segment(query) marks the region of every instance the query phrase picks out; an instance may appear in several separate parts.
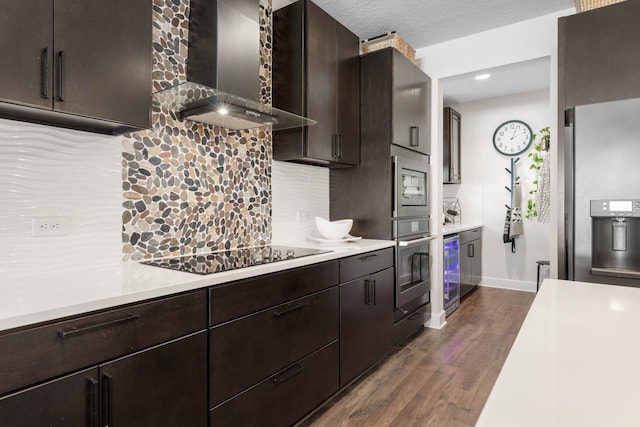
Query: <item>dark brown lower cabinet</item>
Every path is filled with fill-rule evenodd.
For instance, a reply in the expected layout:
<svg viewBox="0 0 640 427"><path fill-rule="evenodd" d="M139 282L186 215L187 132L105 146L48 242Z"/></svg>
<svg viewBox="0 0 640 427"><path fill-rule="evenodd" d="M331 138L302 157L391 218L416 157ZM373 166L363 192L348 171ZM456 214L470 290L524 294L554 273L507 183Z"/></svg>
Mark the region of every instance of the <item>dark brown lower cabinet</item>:
<svg viewBox="0 0 640 427"><path fill-rule="evenodd" d="M207 426L207 342L206 331L202 332L145 350L102 365L67 376L0 398L0 424L4 427L35 427L118 426L122 427L171 426Z"/></svg>
<svg viewBox="0 0 640 427"><path fill-rule="evenodd" d="M339 345L337 340L312 354L285 368L251 388L220 405L212 409L210 413L210 426L290 426L325 400L338 390L338 375L339 368L338 361Z"/></svg>
<svg viewBox="0 0 640 427"><path fill-rule="evenodd" d="M21 427L25 426L34 427L65 426L97 426L98 416L98 389L99 369L96 367L54 380L26 390L0 398L0 424L6 427Z"/></svg>
<svg viewBox="0 0 640 427"><path fill-rule="evenodd" d="M340 285L340 314L341 318L340 327L340 383L342 387L363 372L391 350L393 346L394 304L394 280L395 272L394 268L388 268L379 272L350 281Z"/></svg>
<svg viewBox="0 0 640 427"><path fill-rule="evenodd" d="M175 427L207 427L207 332L202 332L119 359L101 366L101 401L102 425L126 427L152 427L156 426Z"/></svg>
<svg viewBox="0 0 640 427"><path fill-rule="evenodd" d="M338 290L335 286L329 289L279 305L210 329L211 405L216 405L331 342L338 339L339 328L338 321Z"/></svg>

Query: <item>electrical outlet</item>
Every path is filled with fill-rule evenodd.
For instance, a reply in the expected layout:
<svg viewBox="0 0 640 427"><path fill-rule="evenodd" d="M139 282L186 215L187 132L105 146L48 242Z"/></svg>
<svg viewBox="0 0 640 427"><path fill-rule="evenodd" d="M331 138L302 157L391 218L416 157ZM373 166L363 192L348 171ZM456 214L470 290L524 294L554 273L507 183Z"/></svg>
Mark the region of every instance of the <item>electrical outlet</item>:
<svg viewBox="0 0 640 427"><path fill-rule="evenodd" d="M306 222L308 219L308 212L306 211L297 211L296 214L296 221L299 222Z"/></svg>
<svg viewBox="0 0 640 427"><path fill-rule="evenodd" d="M59 216L55 217L32 217L32 236L59 236L68 234L68 227L69 219L66 217Z"/></svg>

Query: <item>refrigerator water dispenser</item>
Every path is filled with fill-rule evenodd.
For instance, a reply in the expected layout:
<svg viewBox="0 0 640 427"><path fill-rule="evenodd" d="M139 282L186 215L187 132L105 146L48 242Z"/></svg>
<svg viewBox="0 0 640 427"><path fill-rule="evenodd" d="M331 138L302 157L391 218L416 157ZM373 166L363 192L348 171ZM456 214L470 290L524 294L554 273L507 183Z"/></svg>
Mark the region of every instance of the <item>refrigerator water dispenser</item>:
<svg viewBox="0 0 640 427"><path fill-rule="evenodd" d="M627 200L591 200L592 236L592 254L591 273L595 275L614 277L640 279L640 200L629 199Z"/></svg>

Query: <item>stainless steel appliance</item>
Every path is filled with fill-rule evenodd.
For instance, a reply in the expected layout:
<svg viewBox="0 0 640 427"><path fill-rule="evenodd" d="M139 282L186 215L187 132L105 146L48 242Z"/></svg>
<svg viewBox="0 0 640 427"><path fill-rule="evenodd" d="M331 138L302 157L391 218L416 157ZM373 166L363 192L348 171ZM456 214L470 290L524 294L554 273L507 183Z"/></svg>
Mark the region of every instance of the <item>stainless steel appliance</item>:
<svg viewBox="0 0 640 427"><path fill-rule="evenodd" d="M640 133L640 99L626 100L580 106L566 112L565 135L565 211L566 215L565 234L567 278L571 280L616 284L630 286L640 286L640 274L634 275L632 271L640 271L640 263L637 257L637 244L640 240L638 232L636 204L640 198L640 170L637 163L640 158L640 144L638 140ZM621 270L627 273L618 273L612 270Z"/></svg>
<svg viewBox="0 0 640 427"><path fill-rule="evenodd" d="M317 123L312 120L278 109L264 103L261 97L260 54L261 33L260 4L259 0L189 0L189 45L186 72L187 81L154 93L154 103L175 112L180 120L190 120L236 130L260 127L271 125L273 130L288 129Z"/></svg>
<svg viewBox="0 0 640 427"><path fill-rule="evenodd" d="M430 228L428 195L429 175L429 157L400 147L392 146L391 152L393 161L394 204L391 221L392 225L392 236L397 241L396 256L396 308L403 312L410 312L405 306L415 300L423 298L426 294L428 300L430 288L430 268L429 245L432 238L429 234Z"/></svg>
<svg viewBox="0 0 640 427"><path fill-rule="evenodd" d="M443 260L443 304L446 317L460 306L460 258L459 245L460 243L458 234L444 239L443 244L444 251Z"/></svg>
<svg viewBox="0 0 640 427"><path fill-rule="evenodd" d="M190 255L144 262L143 264L203 275L210 274L269 263L329 252L328 250L323 250L282 246L262 246L260 247L232 249L209 253Z"/></svg>
<svg viewBox="0 0 640 427"><path fill-rule="evenodd" d="M429 213L428 202L428 156L418 154L404 150L398 150L393 154L394 176L394 188L395 192L393 216L394 219L402 219L412 217L422 218L428 220Z"/></svg>
<svg viewBox="0 0 640 427"><path fill-rule="evenodd" d="M430 287L430 269L429 246L431 237L419 237L419 238L408 240L400 240L397 242L396 257L396 289L395 296L396 308L401 308L413 300L429 293Z"/></svg>

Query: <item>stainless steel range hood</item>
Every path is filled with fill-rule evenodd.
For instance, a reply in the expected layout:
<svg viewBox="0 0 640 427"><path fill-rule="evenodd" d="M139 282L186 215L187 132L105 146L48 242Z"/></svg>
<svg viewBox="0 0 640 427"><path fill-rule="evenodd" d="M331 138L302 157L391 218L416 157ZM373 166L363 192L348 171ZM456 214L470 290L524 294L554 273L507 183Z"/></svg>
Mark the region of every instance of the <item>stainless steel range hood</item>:
<svg viewBox="0 0 640 427"><path fill-rule="evenodd" d="M189 45L187 63L187 82L155 93L154 102L156 106L164 106L175 112L179 119L200 122L236 130L272 126L272 131L316 124L313 120L275 108L259 102L261 86L259 73L260 65L260 33L259 0L190 0Z"/></svg>

